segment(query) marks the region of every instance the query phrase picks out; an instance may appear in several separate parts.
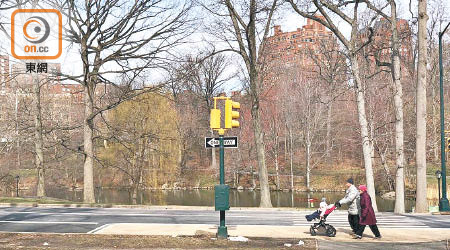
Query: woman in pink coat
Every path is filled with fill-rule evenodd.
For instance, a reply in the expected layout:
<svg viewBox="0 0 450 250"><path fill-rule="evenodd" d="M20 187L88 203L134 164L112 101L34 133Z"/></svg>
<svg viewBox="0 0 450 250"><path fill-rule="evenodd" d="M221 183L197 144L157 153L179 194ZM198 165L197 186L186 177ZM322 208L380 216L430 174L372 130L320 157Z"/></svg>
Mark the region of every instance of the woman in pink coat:
<svg viewBox="0 0 450 250"><path fill-rule="evenodd" d="M375 236L375 239L380 239L381 237L380 233L376 224L376 219L374 211L372 206L371 199L368 193L367 192L367 188L364 184L359 186L361 211L359 223L360 224L355 236L356 239L361 239L366 225L368 225Z"/></svg>

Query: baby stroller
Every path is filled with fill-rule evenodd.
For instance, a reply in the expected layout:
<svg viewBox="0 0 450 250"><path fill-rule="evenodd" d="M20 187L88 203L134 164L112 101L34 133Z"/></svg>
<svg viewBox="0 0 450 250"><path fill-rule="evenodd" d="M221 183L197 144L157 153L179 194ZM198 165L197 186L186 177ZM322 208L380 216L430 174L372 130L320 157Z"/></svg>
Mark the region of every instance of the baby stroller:
<svg viewBox="0 0 450 250"><path fill-rule="evenodd" d="M310 232L312 236L316 236L319 229L323 228L327 236L332 237L336 236L336 229L331 225L326 223L326 219L330 213L334 211L337 207L334 205L330 207L332 208L327 209L324 214L323 219L320 219L320 221L311 225L310 230ZM321 218L320 217L320 211L318 210L313 213L313 214L305 216L308 221L310 221Z"/></svg>

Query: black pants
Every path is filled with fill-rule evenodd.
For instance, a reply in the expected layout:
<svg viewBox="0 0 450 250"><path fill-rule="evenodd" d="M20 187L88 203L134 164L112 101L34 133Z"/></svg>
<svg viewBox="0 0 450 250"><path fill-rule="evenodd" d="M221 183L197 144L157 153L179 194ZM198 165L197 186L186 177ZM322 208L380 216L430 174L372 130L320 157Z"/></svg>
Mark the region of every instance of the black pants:
<svg viewBox="0 0 450 250"><path fill-rule="evenodd" d="M380 233L378 229L377 225L369 225L369 226L371 230L375 236L375 237L379 237L380 235ZM356 233L357 235L362 236L363 233L365 229L366 225L359 225L359 228L357 232Z"/></svg>
<svg viewBox="0 0 450 250"><path fill-rule="evenodd" d="M348 217L348 221L351 227L353 232L356 233L359 228L359 215L353 215L349 214Z"/></svg>

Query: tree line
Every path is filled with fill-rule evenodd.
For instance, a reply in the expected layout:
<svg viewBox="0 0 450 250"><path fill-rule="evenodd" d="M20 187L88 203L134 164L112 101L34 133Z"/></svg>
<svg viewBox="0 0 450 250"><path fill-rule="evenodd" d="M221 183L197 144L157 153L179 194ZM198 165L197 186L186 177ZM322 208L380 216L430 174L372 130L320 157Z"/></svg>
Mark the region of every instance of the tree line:
<svg viewBox="0 0 450 250"><path fill-rule="evenodd" d="M45 196L45 170L51 166L67 177L73 176L72 184L82 181L85 203L95 203L94 184L112 180L131 186L134 198L139 188L182 182L185 175L200 170L212 174L217 168L215 150L204 150L203 136L214 136L209 127L208 113L212 106L212 97L229 90L231 82L239 82L234 98L243 103L241 128L233 132L240 137L240 148L229 153L228 168L235 176L250 169L252 188L256 187L253 171L257 172L262 207L271 207L270 189L294 188L296 172L304 176L306 190L312 190L313 173L325 171L327 167L340 164L361 165L370 196L374 202L376 184L396 192L395 212L405 212L405 185L416 190L416 212L427 212L427 163L436 162L439 157L438 133L436 33L445 16L444 7L438 2L416 1L417 11L412 10L405 29L399 18L398 0L327 1L317 0L230 1L126 1L116 0L94 1L8 1L1 2L0 8L4 14L7 9L50 7L60 10L68 24L64 26L64 36L71 49L76 48L82 70L77 76L63 71L57 75L59 81L75 82L82 86L82 92L72 94L84 98L78 102L80 112L74 112L70 121L61 117L57 121L50 107L55 102L47 101L43 89L52 81L39 81L39 76L32 76L34 88L27 90L34 95L23 95L20 107L11 99L5 107L3 124L11 139L3 145L2 158L17 160L20 156L19 150L28 150L28 161L34 164L38 178L37 196ZM306 70L265 57L270 47L266 42L273 26L287 11L319 23L333 33L333 43L317 43L313 49L303 51L314 64ZM83 168L73 169L69 162L82 162ZM8 33L7 22L0 24L7 37ZM290 177L284 185L281 178L285 173ZM207 35L194 36L196 29ZM196 48L186 54L185 48ZM239 183L239 176L232 179Z"/></svg>

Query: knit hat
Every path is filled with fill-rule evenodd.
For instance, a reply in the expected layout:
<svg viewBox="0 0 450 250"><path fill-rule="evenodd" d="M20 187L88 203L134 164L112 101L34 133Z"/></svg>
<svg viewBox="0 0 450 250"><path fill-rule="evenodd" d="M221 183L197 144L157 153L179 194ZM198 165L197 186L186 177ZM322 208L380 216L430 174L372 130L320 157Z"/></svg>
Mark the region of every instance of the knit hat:
<svg viewBox="0 0 450 250"><path fill-rule="evenodd" d="M354 178L349 178L347 181L347 183L354 184L353 179Z"/></svg>
<svg viewBox="0 0 450 250"><path fill-rule="evenodd" d="M322 202L326 202L326 198L324 196L322 199Z"/></svg>
<svg viewBox="0 0 450 250"><path fill-rule="evenodd" d="M361 185L359 186L359 190L360 190L364 192L368 191L367 190L367 186L365 185Z"/></svg>

